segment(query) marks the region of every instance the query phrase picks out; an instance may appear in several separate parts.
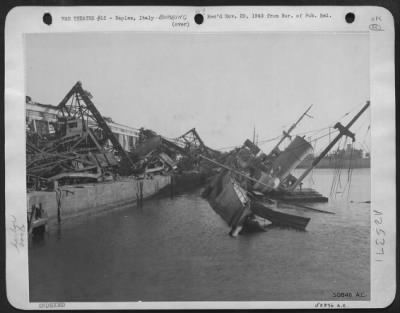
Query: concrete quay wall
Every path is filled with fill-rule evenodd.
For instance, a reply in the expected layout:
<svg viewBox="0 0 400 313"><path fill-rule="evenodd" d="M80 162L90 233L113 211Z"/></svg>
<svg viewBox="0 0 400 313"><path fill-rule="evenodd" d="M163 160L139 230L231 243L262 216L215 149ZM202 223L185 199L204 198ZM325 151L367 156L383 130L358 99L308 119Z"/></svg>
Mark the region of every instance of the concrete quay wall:
<svg viewBox="0 0 400 313"><path fill-rule="evenodd" d="M27 194L27 208L29 209L36 204L40 204L47 214L50 222L57 221L59 208L60 206L60 214L61 220L88 214L93 214L112 209L122 207L125 205L135 205L142 191L142 198L145 199L155 194L170 184L171 180L170 176L163 176L155 176L151 179L138 180L127 178L118 181L92 184L61 186L58 191L36 191Z"/></svg>

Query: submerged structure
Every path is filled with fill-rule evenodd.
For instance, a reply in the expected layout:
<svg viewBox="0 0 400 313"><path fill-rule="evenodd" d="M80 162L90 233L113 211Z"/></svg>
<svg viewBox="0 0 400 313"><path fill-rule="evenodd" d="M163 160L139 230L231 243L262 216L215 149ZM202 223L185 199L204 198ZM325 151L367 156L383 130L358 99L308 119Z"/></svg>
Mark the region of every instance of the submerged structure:
<svg viewBox="0 0 400 313"><path fill-rule="evenodd" d="M368 101L345 127L339 122L335 126L338 132L337 136L333 139L303 172L298 178L291 173L313 151L310 142L296 135L284 151L279 150L279 146L285 138L289 137L290 133L294 128L307 113L310 107L289 130L272 150L269 154L263 153L259 147L249 140L245 141L241 148L231 151L223 163L219 163L206 157L202 157L211 163L217 164L221 168L221 172L210 182L203 194L217 213L224 219L231 229L230 234L234 237L243 230L259 229L263 230L263 222L260 222L260 218L266 220L271 224L304 230L311 218L285 211L279 208L276 201L291 202L326 202L328 199L312 189L302 190L301 185L303 180L328 153L344 135L355 140L355 134L351 132L350 128L369 106ZM319 210L308 208L317 211Z"/></svg>

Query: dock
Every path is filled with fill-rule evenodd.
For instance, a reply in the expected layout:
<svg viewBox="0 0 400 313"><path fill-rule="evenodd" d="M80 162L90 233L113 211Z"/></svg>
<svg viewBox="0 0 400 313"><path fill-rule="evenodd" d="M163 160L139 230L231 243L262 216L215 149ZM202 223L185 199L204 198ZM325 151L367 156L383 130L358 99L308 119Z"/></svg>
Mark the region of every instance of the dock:
<svg viewBox="0 0 400 313"><path fill-rule="evenodd" d="M305 188L301 190L287 192L281 191L271 194L271 197L276 200L281 200L287 202L319 203L323 203L328 202L328 197L323 196L322 194L315 190L311 188Z"/></svg>

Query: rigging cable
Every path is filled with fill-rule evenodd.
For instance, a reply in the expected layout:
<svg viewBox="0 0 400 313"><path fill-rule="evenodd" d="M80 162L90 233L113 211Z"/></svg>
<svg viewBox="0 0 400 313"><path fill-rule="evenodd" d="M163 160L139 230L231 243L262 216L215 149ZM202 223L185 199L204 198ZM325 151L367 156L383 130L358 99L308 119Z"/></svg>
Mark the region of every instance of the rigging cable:
<svg viewBox="0 0 400 313"><path fill-rule="evenodd" d="M338 193L342 193L343 196L342 183L342 179L341 181L343 165L345 150L347 145L348 137L346 137L345 140L342 150L342 151L339 164L338 173L338 185L336 189L336 194Z"/></svg>
<svg viewBox="0 0 400 313"><path fill-rule="evenodd" d="M334 173L331 186L330 196L336 198L336 194L338 182L338 177L340 165L339 162L340 159L339 156L341 144L343 140L342 141L343 138L342 137L338 143L336 151L333 155L335 156L334 162L333 175Z"/></svg>
<svg viewBox="0 0 400 313"><path fill-rule="evenodd" d="M310 173L309 176L309 182L310 186L313 186L315 183L313 178L314 168L313 168ZM315 151L316 146L317 142L316 140L313 144L313 151Z"/></svg>
<svg viewBox="0 0 400 313"><path fill-rule="evenodd" d="M347 194L347 205L349 202L349 197L350 193L351 185L353 170L352 164L353 152L354 144L352 143L350 155L350 158L348 172L348 178L347 183L348 187Z"/></svg>
<svg viewBox="0 0 400 313"><path fill-rule="evenodd" d="M368 134L370 131L370 125L368 125L367 129L364 135L363 139L361 143L364 147L364 150L365 148L367 152L370 153L370 149L366 142L366 138Z"/></svg>

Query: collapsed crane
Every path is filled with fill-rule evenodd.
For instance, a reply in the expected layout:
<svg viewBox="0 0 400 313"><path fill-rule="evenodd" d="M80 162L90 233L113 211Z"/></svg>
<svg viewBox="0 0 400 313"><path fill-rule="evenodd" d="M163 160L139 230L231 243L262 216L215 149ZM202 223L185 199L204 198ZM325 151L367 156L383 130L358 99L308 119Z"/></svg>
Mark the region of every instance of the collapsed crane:
<svg viewBox="0 0 400 313"><path fill-rule="evenodd" d="M134 169L134 165L132 161L117 139L113 134L111 130L102 116L90 98L92 97L90 93L84 90L80 81L78 81L67 94L58 106L64 118L70 119L74 119L81 118L84 128L86 124L84 119L90 117L91 117L95 120L104 133L106 139L110 140L112 146L120 156L121 158L126 159L130 166ZM71 101L71 105L67 107L67 102L71 99L76 101ZM92 135L89 129L87 129L89 136Z"/></svg>
<svg viewBox="0 0 400 313"><path fill-rule="evenodd" d="M184 146L196 151L197 155L198 154L206 155L208 157L215 157L220 156L220 152L212 149L205 145L204 142L199 135L195 128L193 128L188 131L176 139L176 141L181 143Z"/></svg>
<svg viewBox="0 0 400 313"><path fill-rule="evenodd" d="M129 166L125 173L133 172L135 165L111 130L106 121L92 102L90 93L82 89L82 84L78 81L65 96L59 104L57 121L51 123L54 129L53 133L43 137L27 129L27 165L27 189L32 190L48 190L57 185L96 182L115 179L117 173L121 172L121 161Z"/></svg>

